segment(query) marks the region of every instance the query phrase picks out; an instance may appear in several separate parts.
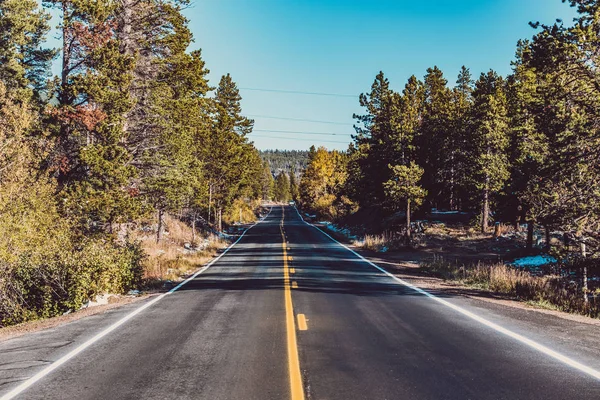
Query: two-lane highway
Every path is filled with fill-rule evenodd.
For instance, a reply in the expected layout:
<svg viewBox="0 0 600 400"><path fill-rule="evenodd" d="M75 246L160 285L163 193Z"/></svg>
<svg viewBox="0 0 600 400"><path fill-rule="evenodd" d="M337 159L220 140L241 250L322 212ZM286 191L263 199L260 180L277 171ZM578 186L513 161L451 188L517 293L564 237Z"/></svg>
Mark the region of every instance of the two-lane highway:
<svg viewBox="0 0 600 400"><path fill-rule="evenodd" d="M245 236L213 265L174 292L162 298L92 344L93 336L132 313L140 304L0 343L0 398L26 382L32 383L16 397L39 399L341 399L600 399L600 380L593 376L600 366L600 360L588 354L586 359L567 345L551 341L526 343L520 339L528 330L495 312L479 319L479 311L459 299L447 298L440 302L393 279L302 220L293 207L274 207L268 217L248 231ZM48 369L79 346L84 348L52 370ZM566 352L569 358L559 359L550 351ZM574 360L591 371L568 364ZM532 329L531 337L545 337ZM27 381L39 373L34 382Z"/></svg>

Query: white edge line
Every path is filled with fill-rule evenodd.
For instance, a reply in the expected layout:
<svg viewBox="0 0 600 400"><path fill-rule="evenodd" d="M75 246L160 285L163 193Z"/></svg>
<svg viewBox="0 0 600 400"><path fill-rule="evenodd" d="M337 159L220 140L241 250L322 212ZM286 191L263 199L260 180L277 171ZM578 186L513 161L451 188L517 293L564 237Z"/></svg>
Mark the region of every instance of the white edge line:
<svg viewBox="0 0 600 400"><path fill-rule="evenodd" d="M265 220L272 211L272 206L267 215L245 230L236 241L229 246L218 256L191 276L167 292L162 294L138 308L77 347L28 379L7 393L1 396L0 400L9 400L14 398L26 390L41 379L48 375L71 359L91 346L107 335L115 330L140 313L174 292L204 272L215 263L240 241L247 232L255 226Z"/></svg>
<svg viewBox="0 0 600 400"><path fill-rule="evenodd" d="M304 223L316 229L333 241L352 253L360 259L364 261L401 284L470 318L496 331L512 338L565 364L600 380L600 371L596 370L557 352L528 338L514 332L475 314L465 309L440 298L416 286L397 277L374 263L335 239L318 227L304 220L296 207L295 209L299 216Z"/></svg>

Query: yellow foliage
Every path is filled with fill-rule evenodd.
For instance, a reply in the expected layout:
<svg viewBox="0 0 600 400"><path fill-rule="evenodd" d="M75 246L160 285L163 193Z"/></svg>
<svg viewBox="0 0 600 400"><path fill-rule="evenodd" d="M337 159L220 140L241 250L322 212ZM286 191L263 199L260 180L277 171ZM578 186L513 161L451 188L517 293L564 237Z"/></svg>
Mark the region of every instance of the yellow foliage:
<svg viewBox="0 0 600 400"><path fill-rule="evenodd" d="M345 212L348 208L347 201L342 201L338 198L347 179L347 169L346 171L347 157L345 154L338 151L328 151L323 147L319 147L312 157L309 164L303 174L300 186L300 199L303 205L329 218L336 218Z"/></svg>

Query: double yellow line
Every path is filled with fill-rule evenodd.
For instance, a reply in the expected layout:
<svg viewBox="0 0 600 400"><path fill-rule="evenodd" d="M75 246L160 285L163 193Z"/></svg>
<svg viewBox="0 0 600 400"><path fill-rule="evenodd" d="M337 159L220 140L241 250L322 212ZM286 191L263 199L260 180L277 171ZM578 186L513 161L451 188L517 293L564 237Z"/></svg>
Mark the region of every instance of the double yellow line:
<svg viewBox="0 0 600 400"><path fill-rule="evenodd" d="M287 247L287 243L285 235L284 223L285 210L282 205L282 216L280 225L280 229L282 238L283 260L284 272L284 289L286 316L287 344L288 358L288 364L290 380L291 400L304 400L304 393L299 361L295 322L292 298L291 291L290 274L288 262Z"/></svg>

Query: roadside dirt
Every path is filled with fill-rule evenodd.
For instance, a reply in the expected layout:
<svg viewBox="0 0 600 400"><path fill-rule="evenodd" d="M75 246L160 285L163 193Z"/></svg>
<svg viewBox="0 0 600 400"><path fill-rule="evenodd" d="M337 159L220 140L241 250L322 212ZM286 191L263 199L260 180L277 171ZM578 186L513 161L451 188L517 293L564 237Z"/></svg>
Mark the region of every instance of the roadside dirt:
<svg viewBox="0 0 600 400"><path fill-rule="evenodd" d="M146 299L157 294L144 294L139 296L114 296L109 299L109 304L85 308L71 313L60 316L50 318L27 322L20 324L3 328L0 329L0 342L20 336L29 333L52 328L89 316L99 314L118 307Z"/></svg>

